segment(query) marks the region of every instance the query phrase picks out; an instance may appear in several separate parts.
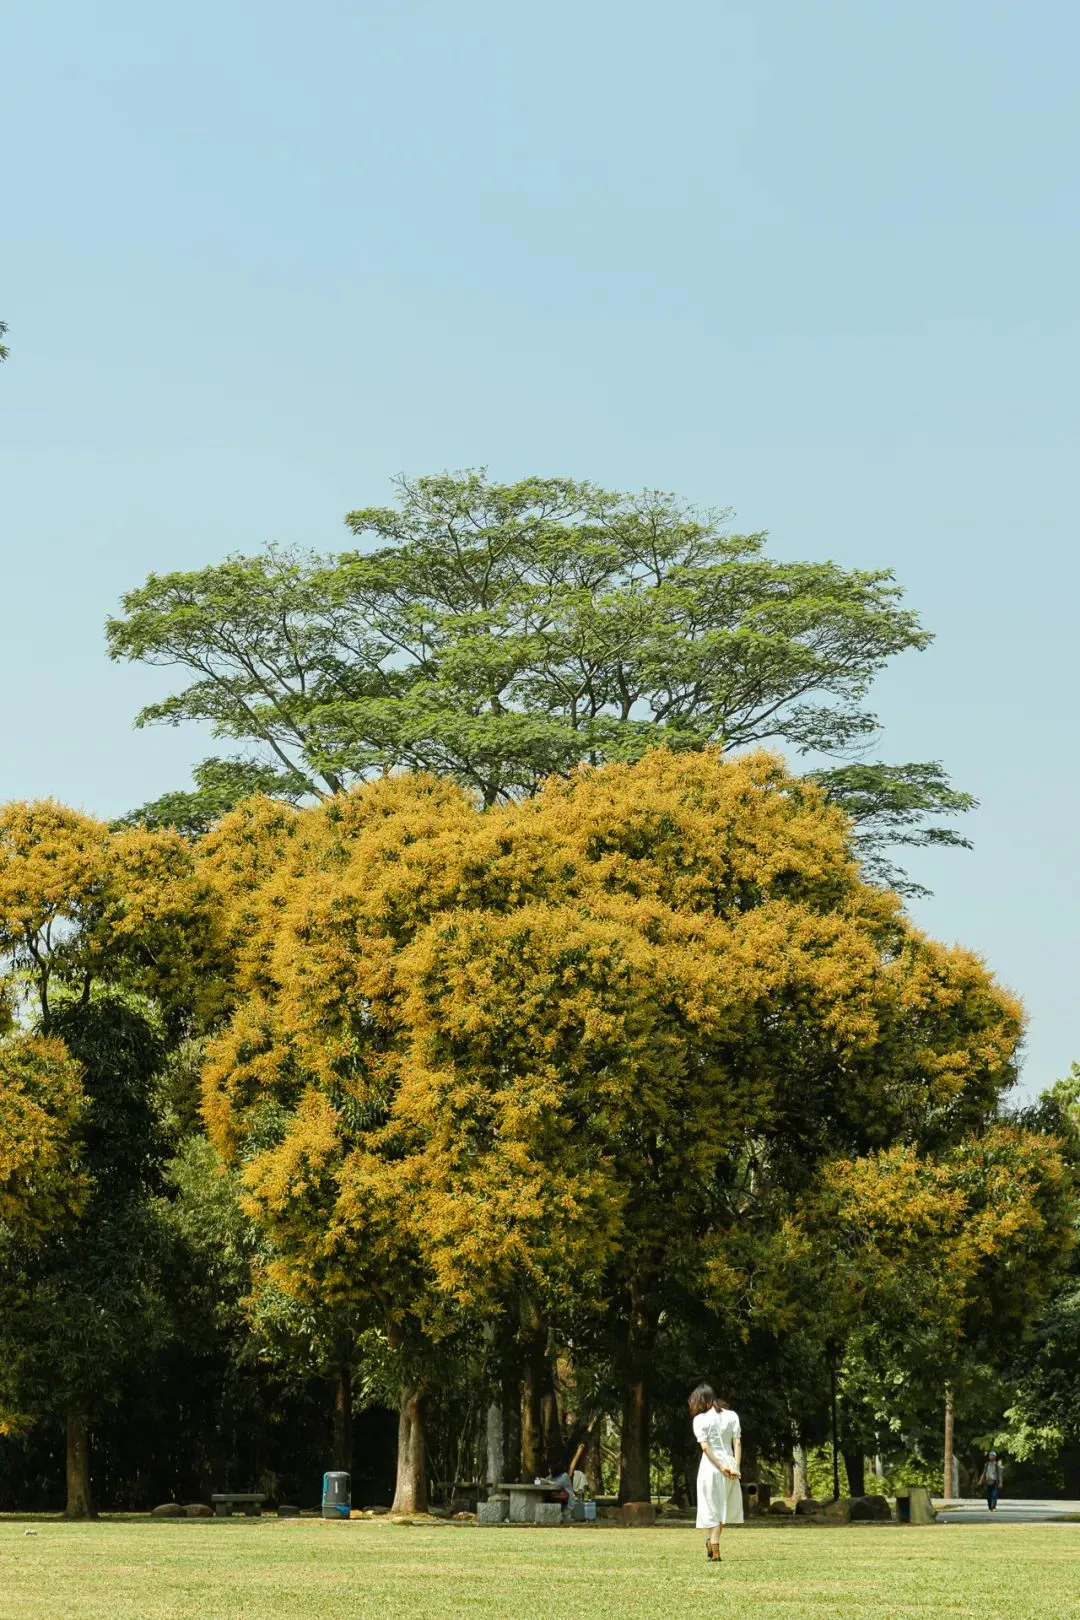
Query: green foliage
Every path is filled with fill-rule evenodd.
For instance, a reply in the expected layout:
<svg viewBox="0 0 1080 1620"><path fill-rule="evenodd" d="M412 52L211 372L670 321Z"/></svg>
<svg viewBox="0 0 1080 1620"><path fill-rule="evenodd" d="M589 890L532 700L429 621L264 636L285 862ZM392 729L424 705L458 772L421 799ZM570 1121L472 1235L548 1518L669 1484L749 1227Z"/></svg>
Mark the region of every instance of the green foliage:
<svg viewBox="0 0 1080 1620"><path fill-rule="evenodd" d="M507 486L474 472L398 481L398 506L354 511L346 518L363 549L324 558L274 547L195 572L155 575L123 598L123 614L108 621L109 655L177 669L195 678L183 690L142 710L137 724L199 722L258 751L258 762L209 760L199 769L195 794L171 794L135 813L136 819L199 831L255 786L288 796L328 793L396 767L437 771L465 785L486 804L534 791L542 780L583 762L632 761L659 744L682 751L721 742L728 750L776 740L800 751L841 755L866 748L878 726L862 704L874 675L891 657L930 641L887 571L847 571L832 563L785 563L767 557L764 536L729 534L723 512L699 512L665 493L617 494L580 481L531 478ZM861 765L823 774L829 793L868 821L866 854L881 867L883 843L963 842L926 818L969 809L971 798L950 788L939 765Z"/></svg>
<svg viewBox="0 0 1080 1620"><path fill-rule="evenodd" d="M188 792L179 791L167 794L133 811L119 822L119 826L173 827L187 838L195 839L203 835L239 802L257 794L266 794L290 803L299 803L311 789L311 784L301 776L252 761L208 759L194 767L195 790Z"/></svg>
<svg viewBox="0 0 1080 1620"><path fill-rule="evenodd" d="M890 847L927 845L971 848L970 842L954 829L936 824L925 825L923 817L964 814L978 805L973 796L952 788L939 762L893 766L860 762L813 772L831 802L840 806L855 822L857 847L867 875L905 894L926 893L906 877L885 854Z"/></svg>
<svg viewBox="0 0 1080 1620"><path fill-rule="evenodd" d="M0 1422L12 1425L31 1417L74 1409L86 1413L119 1396L125 1371L164 1335L166 1320L161 1296L168 1249L154 1200L161 1183L163 1148L151 1105L152 1079L161 1059L161 1037L153 1021L124 999L102 996L56 1008L54 1027L83 1071L87 1105L71 1141L90 1178L91 1190L79 1217L33 1249L12 1250L0 1281Z"/></svg>

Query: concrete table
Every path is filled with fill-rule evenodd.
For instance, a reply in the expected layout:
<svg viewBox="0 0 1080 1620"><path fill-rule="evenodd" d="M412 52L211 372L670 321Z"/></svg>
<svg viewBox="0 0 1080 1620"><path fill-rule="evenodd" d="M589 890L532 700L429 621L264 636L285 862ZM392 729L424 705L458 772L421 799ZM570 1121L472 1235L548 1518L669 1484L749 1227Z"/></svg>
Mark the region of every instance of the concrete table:
<svg viewBox="0 0 1080 1620"><path fill-rule="evenodd" d="M509 1496L509 1522L521 1524L536 1522L536 1509L538 1504L551 1494L553 1487L546 1485L528 1484L513 1482L503 1482L496 1486L497 1493Z"/></svg>
<svg viewBox="0 0 1080 1620"><path fill-rule="evenodd" d="M215 1493L210 1497L216 1516L231 1516L234 1508L242 1508L247 1516L261 1516L262 1504L265 1499L264 1493Z"/></svg>

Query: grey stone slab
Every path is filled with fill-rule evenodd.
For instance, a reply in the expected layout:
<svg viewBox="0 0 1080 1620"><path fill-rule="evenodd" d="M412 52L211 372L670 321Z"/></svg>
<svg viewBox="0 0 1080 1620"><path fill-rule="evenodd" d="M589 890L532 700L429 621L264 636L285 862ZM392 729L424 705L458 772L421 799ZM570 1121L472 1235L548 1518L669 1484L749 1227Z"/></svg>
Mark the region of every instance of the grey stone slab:
<svg viewBox="0 0 1080 1620"><path fill-rule="evenodd" d="M478 1524L498 1524L507 1522L509 1515L509 1502L506 1498L496 1497L478 1504L476 1512Z"/></svg>

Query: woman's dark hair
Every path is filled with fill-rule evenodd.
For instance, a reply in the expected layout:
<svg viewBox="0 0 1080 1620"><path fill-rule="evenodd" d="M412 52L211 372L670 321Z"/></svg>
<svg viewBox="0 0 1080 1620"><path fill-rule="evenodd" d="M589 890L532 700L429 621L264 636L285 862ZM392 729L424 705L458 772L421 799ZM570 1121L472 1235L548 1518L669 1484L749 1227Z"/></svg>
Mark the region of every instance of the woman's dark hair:
<svg viewBox="0 0 1080 1620"><path fill-rule="evenodd" d="M707 1411L715 1405L716 1397L710 1385L703 1383L694 1389L689 1398L689 1407L692 1415L697 1416Z"/></svg>

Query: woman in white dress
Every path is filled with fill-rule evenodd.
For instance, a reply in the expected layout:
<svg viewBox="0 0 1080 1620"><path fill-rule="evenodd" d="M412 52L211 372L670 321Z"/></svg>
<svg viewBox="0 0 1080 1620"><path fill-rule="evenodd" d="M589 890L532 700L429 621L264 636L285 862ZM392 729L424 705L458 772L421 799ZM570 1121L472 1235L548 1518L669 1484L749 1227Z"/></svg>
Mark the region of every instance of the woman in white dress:
<svg viewBox="0 0 1080 1620"><path fill-rule="evenodd" d="M707 1384L702 1384L688 1397L694 1433L702 1451L697 1480L697 1529L707 1529L706 1551L709 1561L720 1561L720 1539L723 1525L744 1522L741 1482L741 1428L738 1416Z"/></svg>

